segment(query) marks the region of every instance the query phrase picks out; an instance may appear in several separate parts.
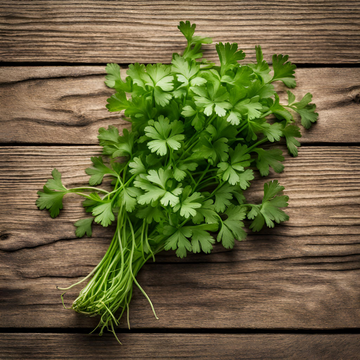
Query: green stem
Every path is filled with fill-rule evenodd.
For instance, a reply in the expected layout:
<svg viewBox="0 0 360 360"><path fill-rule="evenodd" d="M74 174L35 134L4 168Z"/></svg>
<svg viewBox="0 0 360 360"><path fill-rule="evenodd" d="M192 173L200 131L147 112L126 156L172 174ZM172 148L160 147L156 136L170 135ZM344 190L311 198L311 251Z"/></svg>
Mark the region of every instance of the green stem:
<svg viewBox="0 0 360 360"><path fill-rule="evenodd" d="M266 138L264 138L262 139L247 149L247 153L251 152L253 149L257 147L263 143L268 141L268 139Z"/></svg>
<svg viewBox="0 0 360 360"><path fill-rule="evenodd" d="M109 192L105 190L99 188L93 187L77 187L79 188L74 188L67 190L70 192L76 193L79 190L93 190L109 194Z"/></svg>

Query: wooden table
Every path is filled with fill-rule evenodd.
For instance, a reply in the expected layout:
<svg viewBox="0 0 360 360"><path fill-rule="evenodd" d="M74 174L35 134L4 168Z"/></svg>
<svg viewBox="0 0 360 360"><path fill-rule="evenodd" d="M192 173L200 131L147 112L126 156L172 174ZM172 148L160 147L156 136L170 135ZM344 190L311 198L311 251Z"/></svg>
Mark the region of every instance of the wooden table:
<svg viewBox="0 0 360 360"><path fill-rule="evenodd" d="M360 359L360 146L360 5L359 1L170 1L15 1L5 0L0 3L0 153L0 331L0 359L198 358L219 359L261 358L308 359ZM169 62L172 52L180 52L186 43L176 28L180 19L196 22L199 33L213 37L214 41L237 42L248 54L248 60L254 60L254 46L261 43L266 59L270 60L273 53L289 54L292 61L298 65L296 95L312 92L319 111L319 121L311 130L304 133L298 158L286 157L284 173L269 176L285 186L290 199L288 211L290 221L273 229L250 235L230 252L218 246L211 255L191 255L181 261L171 252L160 253L156 263L148 262L137 278L153 301L160 319L155 320L145 298L135 289L131 310L132 331L128 331L124 321L118 330L123 346L118 346L111 333L100 337L88 334L98 321L63 309L56 285L67 286L86 275L101 259L111 239L111 231L96 227L92 238L75 239L73 223L84 214L76 198L66 199L64 212L55 221L35 207L36 193L43 185L55 166L60 170L66 185L84 184L88 178L84 173L92 155L99 154L96 129L114 124L122 128L126 123L116 114L105 110L106 98L113 92L104 86L104 64L114 61L124 66L133 62ZM260 194L261 185L259 181L253 188L254 197ZM76 295L76 290L66 296L67 305ZM204 56L215 59L213 47Z"/></svg>

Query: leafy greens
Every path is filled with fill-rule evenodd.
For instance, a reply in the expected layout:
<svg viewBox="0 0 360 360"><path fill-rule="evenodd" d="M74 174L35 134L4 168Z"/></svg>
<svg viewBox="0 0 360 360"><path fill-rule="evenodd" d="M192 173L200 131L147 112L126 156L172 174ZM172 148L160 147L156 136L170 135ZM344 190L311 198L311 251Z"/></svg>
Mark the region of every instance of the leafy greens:
<svg viewBox="0 0 360 360"><path fill-rule="evenodd" d="M290 154L297 156L301 129L295 124L294 114L298 114L304 127L308 129L318 118L310 93L296 103L294 95L288 90L288 104L280 104L279 97L272 83L278 80L291 89L297 85L294 74L296 66L288 61L288 56L273 55L273 72L263 57L261 46L256 46L256 63L242 64L246 54L236 44L220 43L216 45L220 66L202 59L202 44L211 44L211 39L194 35L196 25L180 21L179 29L187 39L187 46L182 55L174 53L170 64L132 64L127 71L127 76L123 81L118 64L107 64L106 85L116 91L108 100L107 109L111 112L123 111L131 126L131 131L124 129L121 135L116 127L100 128L98 138L103 150L102 156L91 158L92 166L86 169L90 186L68 189L63 185L59 171L55 169L39 195L36 203L39 209L48 209L52 218L58 216L63 206L62 200L66 194L75 193L85 198L83 206L91 216L75 222L76 236L91 236L93 222L106 227L115 223L116 229L111 244L103 259L87 277L63 291L91 278L72 305L75 311L92 316L100 315L100 335L106 327L115 334L114 326L119 324L120 318L129 307L134 282L148 299L156 317L152 303L137 281L135 276L144 264L162 250L175 250L177 256L183 258L190 252L210 253L216 240L229 250L233 247L235 239L239 241L245 239L244 220L250 220L250 230L257 231L289 219L282 208L287 207L288 197L280 194L284 188L275 181L265 183L262 204L248 204L242 192L250 187L256 168L263 177L268 175L271 169L278 173L282 172L284 158L280 149L262 147L264 143L274 143L284 137ZM105 175L112 179L113 190L109 191L93 186L101 184Z"/></svg>

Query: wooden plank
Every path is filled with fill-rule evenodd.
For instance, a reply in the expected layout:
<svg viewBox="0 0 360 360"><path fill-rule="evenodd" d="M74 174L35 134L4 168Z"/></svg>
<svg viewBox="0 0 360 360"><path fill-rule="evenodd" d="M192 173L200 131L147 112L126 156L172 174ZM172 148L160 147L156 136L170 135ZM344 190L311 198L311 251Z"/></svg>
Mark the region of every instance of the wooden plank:
<svg viewBox="0 0 360 360"><path fill-rule="evenodd" d="M159 254L156 263L148 263L139 275L139 281L154 303L160 320L154 319L146 300L136 288L131 310L131 321L134 328L258 328L321 329L356 328L360 327L359 286L359 232L360 178L359 173L360 147L330 147L302 148L297 159L286 157L284 173L271 175L270 179L278 178L290 199L288 211L290 221L281 226L251 235L229 252L218 246L211 255L190 255L185 259L177 259L172 251ZM112 230L95 227L93 238L75 239L72 222L85 216L77 199L71 197L65 201L65 210L58 219L51 219L47 213L38 211L35 206L36 192L49 176L51 169L56 166L63 174L64 183L70 187L85 183L87 178L82 172L89 164L89 156L97 154L98 147L89 146L67 147L9 147L0 147L0 185L2 196L0 207L0 327L81 327L92 328L98 321L63 309L55 285L68 286L87 274L100 260L110 241ZM251 190L250 200L260 199L262 181L258 181ZM66 303L74 299L79 288L67 294Z"/></svg>
<svg viewBox="0 0 360 360"><path fill-rule="evenodd" d="M289 54L295 63L322 63L326 64L359 62L360 31L359 24L360 15L358 2L349 0L340 2L332 0L321 2L316 1L296 2L286 0L274 2L258 1L241 1L225 0L214 2L208 0L192 1L135 1L119 2L91 1L62 1L52 2L50 7L46 1L6 1L0 3L0 60L10 62L72 62L105 63L111 61L122 63L142 62L149 63L170 61L172 52L182 52L186 43L184 38L176 28L180 20L188 20L197 24L199 34L212 37L215 42L238 42L241 48L249 51L249 58L254 59L254 46L259 44L263 46L266 58L270 60L273 53ZM205 56L212 60L216 58L214 47L208 46L209 50Z"/></svg>
<svg viewBox="0 0 360 360"><path fill-rule="evenodd" d="M138 359L177 359L181 358L194 359L275 359L357 359L360 351L360 336L356 334L313 335L277 334L160 334L153 333L145 334L119 334L124 346L118 345L112 335L103 336L75 334L47 334L31 333L29 334L3 334L0 338L1 359L96 359L102 358L105 353L107 358Z"/></svg>
<svg viewBox="0 0 360 360"><path fill-rule="evenodd" d="M99 127L106 127L111 124L122 126L129 125L116 113L109 113L105 107L106 99L114 92L104 86L104 67L96 66L68 67L9 67L0 69L0 143L36 143L97 144L97 132ZM358 135L360 131L359 113L360 85L360 68L318 68L316 69L297 69L298 86L294 92L299 97L308 92L312 93L319 112L319 122L309 131L304 131L301 143L326 142L359 142ZM285 90L281 83L276 86L285 98Z"/></svg>

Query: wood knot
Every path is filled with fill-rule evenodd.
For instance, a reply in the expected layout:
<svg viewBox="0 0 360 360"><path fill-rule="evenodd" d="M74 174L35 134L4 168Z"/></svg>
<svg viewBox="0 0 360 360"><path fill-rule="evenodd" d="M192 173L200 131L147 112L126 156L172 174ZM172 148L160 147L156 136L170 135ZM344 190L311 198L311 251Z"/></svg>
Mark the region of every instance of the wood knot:
<svg viewBox="0 0 360 360"><path fill-rule="evenodd" d="M357 104L360 104L360 93L357 93L353 98L353 102Z"/></svg>
<svg viewBox="0 0 360 360"><path fill-rule="evenodd" d="M10 236L11 235L5 232L1 232L0 235L0 240L7 240Z"/></svg>

